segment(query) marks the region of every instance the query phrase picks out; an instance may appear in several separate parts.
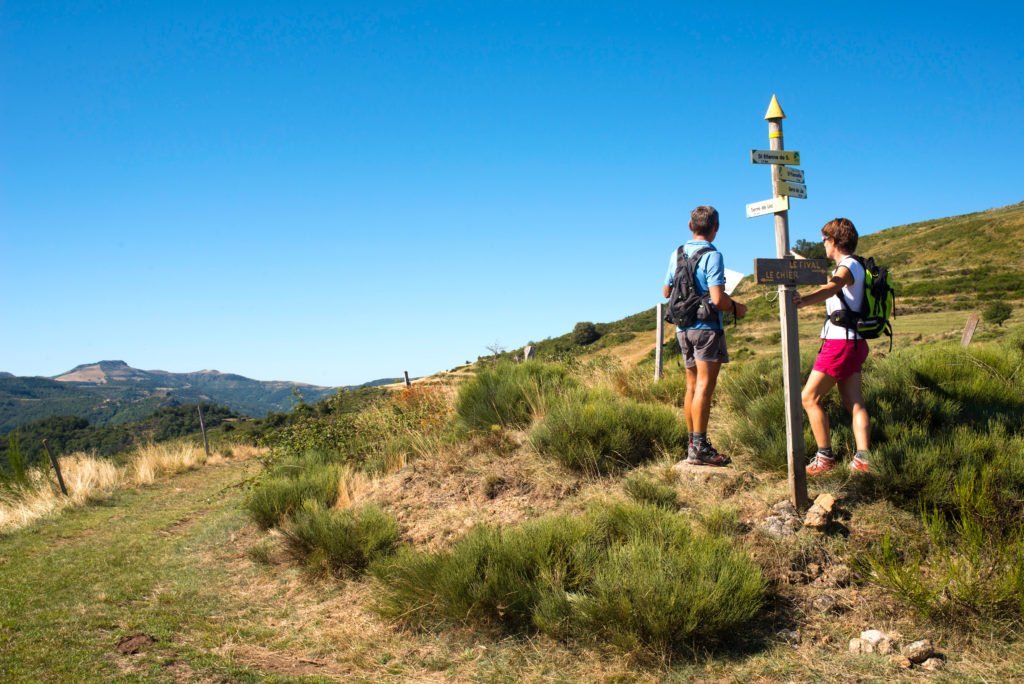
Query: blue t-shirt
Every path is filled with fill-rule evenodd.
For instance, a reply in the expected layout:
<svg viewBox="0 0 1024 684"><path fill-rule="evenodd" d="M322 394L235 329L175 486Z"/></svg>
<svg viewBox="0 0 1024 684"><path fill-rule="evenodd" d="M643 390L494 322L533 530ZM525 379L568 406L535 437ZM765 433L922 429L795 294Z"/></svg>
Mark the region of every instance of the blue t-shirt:
<svg viewBox="0 0 1024 684"><path fill-rule="evenodd" d="M695 281L698 294L707 294L711 286L725 286L725 277L724 260L721 253L716 250L704 254L698 261L695 276ZM684 244L684 249L687 259L702 247L715 246L706 240L689 240ZM676 250L673 250L670 259L669 267L665 282L665 285L671 288L677 267ZM704 322L699 320L688 328L695 329L723 329L723 315L720 310L718 324Z"/></svg>

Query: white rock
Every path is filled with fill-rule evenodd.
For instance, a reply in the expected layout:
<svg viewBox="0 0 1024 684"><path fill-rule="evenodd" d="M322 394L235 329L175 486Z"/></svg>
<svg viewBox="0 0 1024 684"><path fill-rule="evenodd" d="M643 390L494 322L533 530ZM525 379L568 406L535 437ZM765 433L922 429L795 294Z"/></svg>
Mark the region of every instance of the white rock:
<svg viewBox="0 0 1024 684"><path fill-rule="evenodd" d="M861 633L860 638L872 644L873 646L878 644L881 640L889 638L888 634L879 630L866 630Z"/></svg>
<svg viewBox="0 0 1024 684"><path fill-rule="evenodd" d="M799 644L801 639L799 632L793 630L783 629L777 632L777 636L793 645Z"/></svg>
<svg viewBox="0 0 1024 684"><path fill-rule="evenodd" d="M921 668L930 671L935 671L942 668L945 663L941 658L935 657L931 657L921 662Z"/></svg>

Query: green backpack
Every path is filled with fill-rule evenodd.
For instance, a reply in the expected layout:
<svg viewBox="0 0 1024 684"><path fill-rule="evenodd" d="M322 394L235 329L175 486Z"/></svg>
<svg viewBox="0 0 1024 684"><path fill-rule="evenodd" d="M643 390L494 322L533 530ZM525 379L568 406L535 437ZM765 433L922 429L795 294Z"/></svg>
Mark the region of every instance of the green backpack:
<svg viewBox="0 0 1024 684"><path fill-rule="evenodd" d="M888 268L875 265L874 257L865 259L858 256L852 256L864 269L864 302L862 311L854 311L850 309L842 295L838 296L843 308L827 317L834 324L855 332L865 339L875 339L884 334L890 338L890 352L892 348L892 326L889 318L895 317L895 291L890 280Z"/></svg>

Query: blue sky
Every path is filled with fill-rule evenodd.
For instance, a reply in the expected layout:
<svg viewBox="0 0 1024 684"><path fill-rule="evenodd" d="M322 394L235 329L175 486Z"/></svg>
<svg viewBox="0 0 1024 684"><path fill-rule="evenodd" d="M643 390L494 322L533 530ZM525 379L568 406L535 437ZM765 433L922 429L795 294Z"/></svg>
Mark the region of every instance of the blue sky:
<svg viewBox="0 0 1024 684"><path fill-rule="evenodd" d="M764 114L773 93L785 109L785 147L801 151L809 199L792 201L791 239L814 238L827 219L848 215L862 232L1024 201L1024 43L1019 36L1024 10L1003 3L866 5L819 3L482 3L42 2L0 4L0 369L20 375L56 375L80 363L121 358L136 367L180 372L211 368L253 377L338 385L402 374L424 375L475 359L496 341L509 348L569 331L577 321L612 321L656 304L670 251L688 237L687 216L696 204L714 204L723 222L717 243L729 267L749 274L754 258L775 256L772 218L745 219L745 204L770 197L769 167L749 164L749 149L769 147Z"/></svg>

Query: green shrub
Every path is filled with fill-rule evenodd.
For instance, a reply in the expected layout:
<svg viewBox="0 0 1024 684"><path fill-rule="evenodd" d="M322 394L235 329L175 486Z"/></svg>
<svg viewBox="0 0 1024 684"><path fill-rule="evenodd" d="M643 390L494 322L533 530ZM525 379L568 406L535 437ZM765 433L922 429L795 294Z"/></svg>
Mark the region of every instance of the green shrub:
<svg viewBox="0 0 1024 684"><path fill-rule="evenodd" d="M362 571L373 561L393 552L399 536L399 526L395 519L374 505L367 505L357 510L327 508L316 500L306 500L281 528L286 547L293 557L312 566L322 566L334 574Z"/></svg>
<svg viewBox="0 0 1024 684"><path fill-rule="evenodd" d="M669 375L657 381L653 380L653 367L646 365L628 370L619 369L612 376L612 382L616 391L623 396L637 401L648 402L659 402L679 407L683 407L685 401L686 387L686 379L684 374Z"/></svg>
<svg viewBox="0 0 1024 684"><path fill-rule="evenodd" d="M915 508L921 496L928 504L948 511L955 508L954 485L976 478L992 459L1004 455L1012 457L992 483L998 494L1005 501L1024 499L1024 382L1024 355L1011 337L1008 343L968 348L936 346L900 350L883 359L872 359L865 365L863 394L872 422L872 477L868 479L868 489L905 507ZM751 455L756 462L769 469L784 470L786 449L780 360L763 357L735 370L721 380L719 396L734 419L723 441L729 449ZM842 456L856 450L848 414L840 403L837 390L832 392L822 402L831 422L833 449ZM815 443L805 420L804 442L809 452ZM811 368L811 355L802 358L802 367Z"/></svg>
<svg viewBox="0 0 1024 684"><path fill-rule="evenodd" d="M951 516L934 508L921 513L928 542L922 550L904 540L895 540L887 532L879 547L863 554L856 559L857 567L869 580L886 588L921 615L936 621L968 626L974 618L1004 620L1018 623L1024 616L1024 524L1018 519L1006 520L1006 505L991 486L991 478L1007 459L999 459L985 469L980 480L963 481L956 488L957 508Z"/></svg>
<svg viewBox="0 0 1024 684"><path fill-rule="evenodd" d="M579 638L609 642L627 649L643 647L669 651L716 639L754 617L763 603L766 585L760 571L748 555L718 536L695 533L684 519L653 505L597 505L582 515L544 517L511 529L477 528L447 551L432 554L405 550L370 567L380 583L379 613L425 625L453 622L520 632L539 631L557 638Z"/></svg>
<svg viewBox="0 0 1024 684"><path fill-rule="evenodd" d="M645 475L633 474L624 481L624 490L630 498L639 503L647 503L670 510L678 509L677 500L677 493L675 487L667 484L657 482Z"/></svg>
<svg viewBox="0 0 1024 684"><path fill-rule="evenodd" d="M531 443L539 453L557 460L566 467L594 474L608 473L635 466L658 457L664 452L680 453L685 449L688 437L685 426L671 409L657 405L643 404L604 393L576 391L550 407L542 423L535 427L531 435Z"/></svg>
<svg viewBox="0 0 1024 684"><path fill-rule="evenodd" d="M246 511L262 530L278 525L284 517L296 511L308 500L326 507L332 505L338 498L341 471L339 465L325 462L325 457L317 452L312 452L299 459L292 458L280 462L265 473L252 489L245 502Z"/></svg>
<svg viewBox="0 0 1024 684"><path fill-rule="evenodd" d="M585 346L597 340L600 336L592 322L578 322L571 333L570 340L573 345Z"/></svg>
<svg viewBox="0 0 1024 684"><path fill-rule="evenodd" d="M559 391L576 385L562 366L531 361L518 364L501 363L493 368L482 369L476 376L461 387L456 404L456 414L464 426L471 430L488 430L495 425L512 428L520 428L528 426L535 412L546 404L549 398Z"/></svg>

